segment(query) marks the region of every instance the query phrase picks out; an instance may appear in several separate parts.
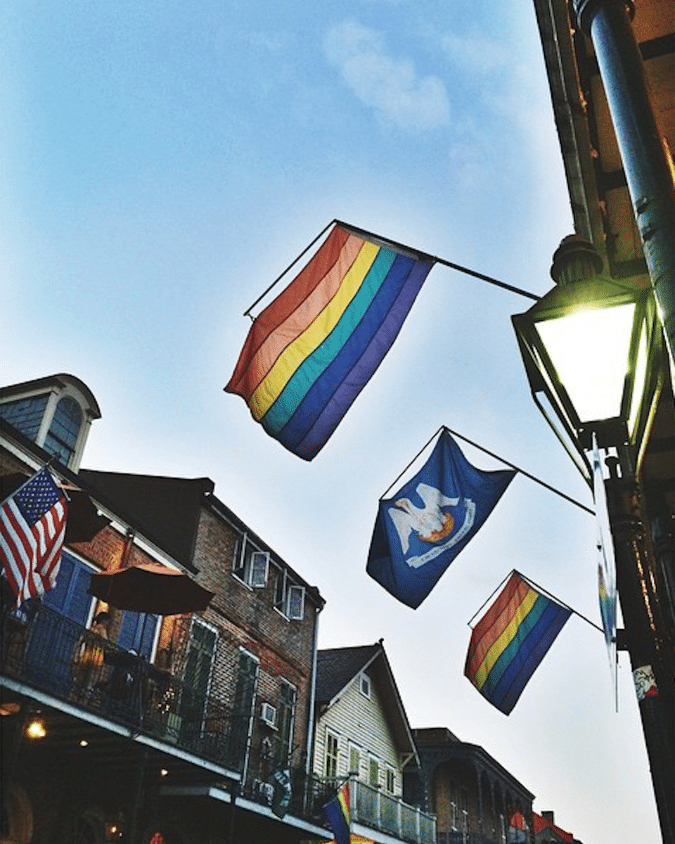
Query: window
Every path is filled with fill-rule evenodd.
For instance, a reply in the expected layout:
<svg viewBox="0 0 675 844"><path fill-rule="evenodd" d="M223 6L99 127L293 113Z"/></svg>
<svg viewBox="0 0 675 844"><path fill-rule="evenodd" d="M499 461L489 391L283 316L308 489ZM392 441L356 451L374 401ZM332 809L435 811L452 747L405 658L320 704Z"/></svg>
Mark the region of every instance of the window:
<svg viewBox="0 0 675 844"><path fill-rule="evenodd" d="M278 714L278 722L279 738L277 763L283 766L287 765L293 748L293 734L295 707L297 694L296 689L293 685L282 679L281 686L280 704Z"/></svg>
<svg viewBox="0 0 675 844"><path fill-rule="evenodd" d="M369 759L369 784L376 787L380 785L380 767L379 760L371 756Z"/></svg>
<svg viewBox="0 0 675 844"><path fill-rule="evenodd" d="M78 403L73 398L65 396L59 400L48 432L45 438L44 449L57 456L64 465L69 465L71 459L74 455L82 421L82 411Z"/></svg>
<svg viewBox="0 0 675 844"><path fill-rule="evenodd" d="M394 794L396 786L396 773L394 769L388 766L386 768L385 784L386 790L389 794Z"/></svg>
<svg viewBox="0 0 675 844"><path fill-rule="evenodd" d="M51 688L67 694L71 685L72 659L81 631L79 626L87 626L94 600L88 591L92 569L72 556L69 552L64 551L61 558L60 569L55 588L46 592L43 597L44 605L77 624L60 624L58 637L55 633L55 619L51 614L39 612L35 615L24 655L24 669L28 677L40 678L41 683L48 676ZM45 660L45 653L49 653L49 660Z"/></svg>
<svg viewBox="0 0 675 844"><path fill-rule="evenodd" d="M233 763L240 763L245 762L252 728L254 705L258 674L258 661L253 655L243 650L240 650L235 690L232 711L232 727L230 747L233 755Z"/></svg>
<svg viewBox="0 0 675 844"><path fill-rule="evenodd" d="M209 687L212 665L216 646L217 634L215 630L197 619L193 619L184 670L184 683L200 695L206 695Z"/></svg>
<svg viewBox="0 0 675 844"><path fill-rule="evenodd" d="M361 753L360 748L350 743L349 752L349 774L353 774L360 777L360 769Z"/></svg>
<svg viewBox="0 0 675 844"><path fill-rule="evenodd" d="M183 740L194 746L202 739L204 727L204 714L206 710L206 698L210 687L211 673L217 638L216 630L193 618L183 674L183 685L179 711L181 719L180 735Z"/></svg>
<svg viewBox="0 0 675 844"><path fill-rule="evenodd" d="M371 688L370 679L367 674L364 673L360 675L360 691L365 697L370 698L371 696Z"/></svg>
<svg viewBox="0 0 675 844"><path fill-rule="evenodd" d="M275 606L283 615L292 620L302 620L304 616L304 606L305 592L304 587L297 585L291 583L286 570L285 569L278 572L275 593Z"/></svg>
<svg viewBox="0 0 675 844"><path fill-rule="evenodd" d="M154 645L155 637L159 622L159 616L131 611L123 611L118 638L118 645L128 651L133 650L138 654L150 659Z"/></svg>
<svg viewBox="0 0 675 844"><path fill-rule="evenodd" d="M337 735L328 730L326 734L325 757L325 777L336 779L338 771L339 745L339 740Z"/></svg>
<svg viewBox="0 0 675 844"><path fill-rule="evenodd" d="M269 571L270 556L268 552L258 550L250 539L244 533L236 543L233 561L233 574L250 586L260 589L266 585Z"/></svg>

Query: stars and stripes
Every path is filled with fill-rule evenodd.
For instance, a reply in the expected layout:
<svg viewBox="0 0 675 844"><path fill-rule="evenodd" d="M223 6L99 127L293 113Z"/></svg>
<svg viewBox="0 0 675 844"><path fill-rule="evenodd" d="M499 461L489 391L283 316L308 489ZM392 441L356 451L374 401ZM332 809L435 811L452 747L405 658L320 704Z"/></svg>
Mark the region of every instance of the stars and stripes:
<svg viewBox="0 0 675 844"><path fill-rule="evenodd" d="M30 597L38 597L55 586L59 568L66 524L67 506L65 495L55 482L49 471L43 467L0 505L0 559L3 575L8 581L17 597L17 607Z"/></svg>

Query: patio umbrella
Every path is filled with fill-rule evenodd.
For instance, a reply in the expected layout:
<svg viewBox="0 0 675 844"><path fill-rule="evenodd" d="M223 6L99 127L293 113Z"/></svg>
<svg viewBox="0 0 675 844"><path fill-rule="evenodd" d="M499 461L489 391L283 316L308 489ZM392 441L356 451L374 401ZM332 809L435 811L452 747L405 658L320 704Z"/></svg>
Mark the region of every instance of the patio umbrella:
<svg viewBox="0 0 675 844"><path fill-rule="evenodd" d="M119 609L162 615L170 615L205 610L214 594L200 585L186 574L157 563L143 563L110 572L102 572L91 575L89 593Z"/></svg>

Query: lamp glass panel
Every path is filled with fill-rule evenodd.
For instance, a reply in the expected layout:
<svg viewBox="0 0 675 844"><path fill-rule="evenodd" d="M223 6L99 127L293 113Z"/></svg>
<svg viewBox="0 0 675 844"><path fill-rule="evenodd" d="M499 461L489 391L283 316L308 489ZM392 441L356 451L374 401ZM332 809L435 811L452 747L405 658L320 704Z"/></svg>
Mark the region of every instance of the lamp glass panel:
<svg viewBox="0 0 675 844"><path fill-rule="evenodd" d="M631 303L603 309L580 310L561 317L537 323L537 330L562 383L582 423L615 418L620 415L622 397L627 369L635 305Z"/></svg>

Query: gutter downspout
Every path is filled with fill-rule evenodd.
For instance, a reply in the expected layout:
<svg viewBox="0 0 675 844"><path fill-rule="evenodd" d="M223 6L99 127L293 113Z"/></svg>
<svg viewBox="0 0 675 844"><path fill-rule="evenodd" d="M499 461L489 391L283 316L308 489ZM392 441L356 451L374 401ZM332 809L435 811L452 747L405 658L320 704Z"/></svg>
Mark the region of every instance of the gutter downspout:
<svg viewBox="0 0 675 844"><path fill-rule="evenodd" d="M305 771L307 775L311 775L313 750L313 742L315 726L314 722L316 701L316 692L318 641L319 614L321 611L321 607L316 607L315 612L315 621L313 649L312 671L310 685L310 696L308 716Z"/></svg>

